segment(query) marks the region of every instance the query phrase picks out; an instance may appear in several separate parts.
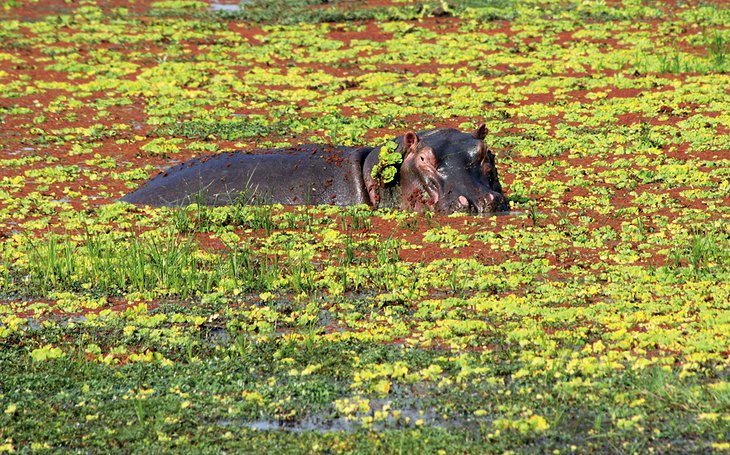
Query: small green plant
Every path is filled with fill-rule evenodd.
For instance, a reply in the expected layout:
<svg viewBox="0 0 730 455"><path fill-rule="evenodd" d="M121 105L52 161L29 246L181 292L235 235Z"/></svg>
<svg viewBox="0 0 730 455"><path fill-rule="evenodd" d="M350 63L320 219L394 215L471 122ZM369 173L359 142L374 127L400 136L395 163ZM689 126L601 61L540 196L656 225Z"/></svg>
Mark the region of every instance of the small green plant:
<svg viewBox="0 0 730 455"><path fill-rule="evenodd" d="M685 245L681 245L674 248L667 254L666 262L668 267L675 269L686 266L692 276L699 277L710 275L714 272L726 271L730 265L730 238L727 233L714 229L708 230L695 229L692 233Z"/></svg>
<svg viewBox="0 0 730 455"><path fill-rule="evenodd" d="M708 55L715 71L722 72L727 72L730 61L727 56L730 52L730 42L720 32L715 31L710 39L708 39L707 48Z"/></svg>
<svg viewBox="0 0 730 455"><path fill-rule="evenodd" d="M532 226L536 226L538 225L538 221L540 217L539 214L537 207L537 203L533 200L531 200L528 204L527 210L528 216L532 224Z"/></svg>
<svg viewBox="0 0 730 455"><path fill-rule="evenodd" d="M372 211L368 208L364 206L351 206L345 208L343 212L340 216L342 230L352 229L356 231L371 228L371 222L370 218L372 215Z"/></svg>
<svg viewBox="0 0 730 455"><path fill-rule="evenodd" d="M398 171L398 168L402 162L403 158L401 153L398 150L398 146L396 142L391 141L382 146L379 153L379 159L375 166L371 169L371 175L375 181L382 185L386 184L393 181Z"/></svg>
<svg viewBox="0 0 730 455"><path fill-rule="evenodd" d="M358 247L357 242L353 239L352 235L348 235L344 241L344 253L339 259L341 265L348 265L353 263L355 258L355 253Z"/></svg>
<svg viewBox="0 0 730 455"><path fill-rule="evenodd" d="M676 48L672 51L664 54L660 56L659 65L659 72L664 73L678 74L682 72L684 62L680 49Z"/></svg>
<svg viewBox="0 0 730 455"><path fill-rule="evenodd" d="M381 265L394 263L400 260L398 249L399 251L399 242L395 239L387 239L377 244L376 255L377 264Z"/></svg>

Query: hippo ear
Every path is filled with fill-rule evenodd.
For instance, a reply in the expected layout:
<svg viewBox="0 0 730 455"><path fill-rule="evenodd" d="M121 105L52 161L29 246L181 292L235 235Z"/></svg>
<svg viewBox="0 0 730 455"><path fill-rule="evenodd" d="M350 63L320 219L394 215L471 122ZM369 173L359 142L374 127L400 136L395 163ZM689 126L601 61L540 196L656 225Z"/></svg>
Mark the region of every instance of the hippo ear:
<svg viewBox="0 0 730 455"><path fill-rule="evenodd" d="M416 134L416 133L409 131L404 135L403 140L403 144L404 154L408 154L410 152L415 151L415 147L420 140Z"/></svg>
<svg viewBox="0 0 730 455"><path fill-rule="evenodd" d="M487 126L483 123L479 125L479 126L472 134L476 139L483 140L485 139L488 132Z"/></svg>

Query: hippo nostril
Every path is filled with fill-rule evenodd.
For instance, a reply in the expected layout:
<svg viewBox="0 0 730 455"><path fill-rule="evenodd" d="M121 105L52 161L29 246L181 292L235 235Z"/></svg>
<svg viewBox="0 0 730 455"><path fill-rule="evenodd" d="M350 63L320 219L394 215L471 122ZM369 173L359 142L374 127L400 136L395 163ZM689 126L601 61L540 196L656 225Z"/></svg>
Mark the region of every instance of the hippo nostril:
<svg viewBox="0 0 730 455"><path fill-rule="evenodd" d="M474 202L470 199L463 195L459 195L456 200L456 208L455 206L456 211L460 211L468 213L477 213L479 209Z"/></svg>
<svg viewBox="0 0 730 455"><path fill-rule="evenodd" d="M505 201L501 194L496 192L491 191L487 192L485 191L479 195L479 197L472 199L462 194L451 200L452 204L449 210L452 212L455 211L476 214L485 214L503 210L505 205Z"/></svg>
<svg viewBox="0 0 730 455"><path fill-rule="evenodd" d="M490 192L485 195L483 200L484 206L482 209L485 213L489 212L504 211L509 211L509 206L506 200L502 194L495 192Z"/></svg>

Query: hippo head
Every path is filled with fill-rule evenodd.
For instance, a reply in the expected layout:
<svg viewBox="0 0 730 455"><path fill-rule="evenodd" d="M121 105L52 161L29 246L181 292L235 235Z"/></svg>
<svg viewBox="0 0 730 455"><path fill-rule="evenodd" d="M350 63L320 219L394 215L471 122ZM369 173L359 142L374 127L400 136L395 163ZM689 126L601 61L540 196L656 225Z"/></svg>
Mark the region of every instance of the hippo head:
<svg viewBox="0 0 730 455"><path fill-rule="evenodd" d="M441 213L465 212L475 214L482 214L509 210L508 204L503 195L496 168L494 155L484 142L487 132L486 126L482 124L471 134L452 129L439 129L418 133L409 132L395 139L403 158L396 178L400 188L400 207L406 210L417 211L431 210ZM372 203L377 206L383 192L376 185L368 184L368 189Z"/></svg>

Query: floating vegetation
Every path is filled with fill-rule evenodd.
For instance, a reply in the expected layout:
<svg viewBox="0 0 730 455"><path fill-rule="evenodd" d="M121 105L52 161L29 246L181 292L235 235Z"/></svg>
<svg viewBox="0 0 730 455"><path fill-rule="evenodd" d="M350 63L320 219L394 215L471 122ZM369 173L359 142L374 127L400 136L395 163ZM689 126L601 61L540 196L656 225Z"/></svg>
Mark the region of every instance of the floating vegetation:
<svg viewBox="0 0 730 455"><path fill-rule="evenodd" d="M684 2L505 0L281 1L209 2L200 1L48 2L5 0L0 36L0 451L324 453L640 452L710 452L730 450L730 78L730 10L720 1ZM158 172L196 156L238 149L251 151L310 142L376 146L406 132L445 127L469 129L485 122L511 212L487 217L321 206L138 207L116 201ZM378 169L386 181L395 167Z"/></svg>

